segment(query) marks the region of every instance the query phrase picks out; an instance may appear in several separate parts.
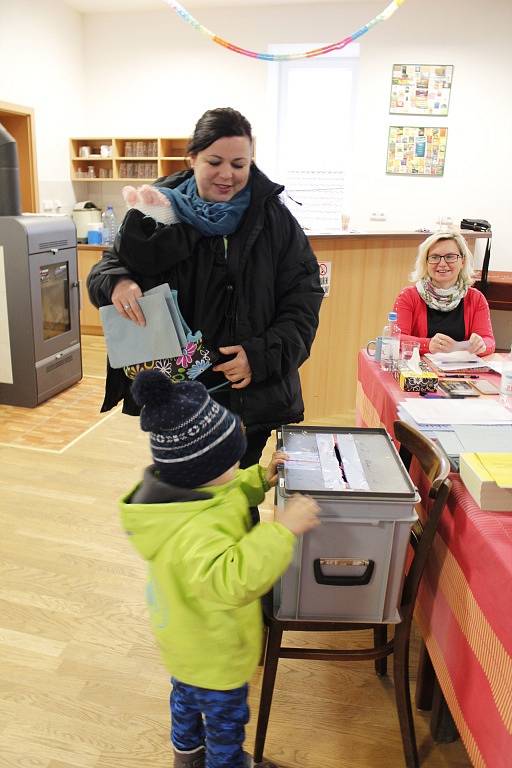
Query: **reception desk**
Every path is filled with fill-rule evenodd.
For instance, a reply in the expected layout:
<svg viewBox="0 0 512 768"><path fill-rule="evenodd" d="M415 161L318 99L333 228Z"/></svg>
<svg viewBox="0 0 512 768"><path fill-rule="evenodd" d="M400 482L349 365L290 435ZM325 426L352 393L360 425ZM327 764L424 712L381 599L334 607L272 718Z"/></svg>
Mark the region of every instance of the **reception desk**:
<svg viewBox="0 0 512 768"><path fill-rule="evenodd" d="M324 281L329 278L329 291L322 304L319 327L310 358L300 370L305 404L305 417L311 424L354 424L357 374L357 357L359 349L380 333L399 290L409 283L409 275L413 267L418 245L429 233L399 232L381 232L353 233L349 232L331 235L310 235L309 239L313 250L320 263ZM87 276L94 263L102 257L102 246L79 245L78 258L82 302L81 317L82 333L102 335L98 312L89 302L85 284ZM464 232L471 250L477 237L489 237L487 233Z"/></svg>
<svg viewBox="0 0 512 768"><path fill-rule="evenodd" d="M310 358L300 370L305 404L305 418L309 423L334 425L354 424L356 392L358 351L370 340L380 334L399 291L408 284L419 245L430 233L392 232L373 233L345 233L337 235L317 235L309 237L312 248L322 267L325 274L330 273L329 292L322 304L319 327ZM488 237L488 233L463 232L469 246L473 251L476 238Z"/></svg>

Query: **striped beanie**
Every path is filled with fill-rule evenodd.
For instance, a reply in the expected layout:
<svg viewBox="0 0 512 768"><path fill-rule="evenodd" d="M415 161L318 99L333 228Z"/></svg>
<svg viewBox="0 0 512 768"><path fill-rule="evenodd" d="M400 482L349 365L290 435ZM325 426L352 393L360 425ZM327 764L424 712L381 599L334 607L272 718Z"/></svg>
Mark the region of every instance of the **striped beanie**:
<svg viewBox="0 0 512 768"><path fill-rule="evenodd" d="M150 447L155 466L164 482L184 488L195 488L208 483L221 475L237 463L245 453L247 444L240 419L210 397L204 385L196 381L173 383L160 370L143 370L132 384L132 394L138 405L142 407L140 421L142 430L150 433Z"/></svg>

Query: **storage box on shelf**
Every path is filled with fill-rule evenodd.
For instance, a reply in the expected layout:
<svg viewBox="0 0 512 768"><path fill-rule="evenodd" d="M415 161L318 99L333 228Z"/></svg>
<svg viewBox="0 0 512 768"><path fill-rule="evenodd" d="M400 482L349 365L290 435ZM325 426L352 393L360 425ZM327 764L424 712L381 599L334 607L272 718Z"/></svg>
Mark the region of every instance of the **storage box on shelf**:
<svg viewBox="0 0 512 768"><path fill-rule="evenodd" d="M93 138L86 137L70 139L71 163L71 181L125 181L148 182L186 168L186 150L188 138L127 137Z"/></svg>

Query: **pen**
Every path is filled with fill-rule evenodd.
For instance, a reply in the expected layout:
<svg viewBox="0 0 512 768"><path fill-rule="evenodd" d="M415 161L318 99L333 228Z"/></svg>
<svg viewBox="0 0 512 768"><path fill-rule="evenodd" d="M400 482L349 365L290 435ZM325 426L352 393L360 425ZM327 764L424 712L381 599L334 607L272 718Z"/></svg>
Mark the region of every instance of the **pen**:
<svg viewBox="0 0 512 768"><path fill-rule="evenodd" d="M480 379L479 375L470 374L453 374L451 375L447 375L446 378L453 379Z"/></svg>

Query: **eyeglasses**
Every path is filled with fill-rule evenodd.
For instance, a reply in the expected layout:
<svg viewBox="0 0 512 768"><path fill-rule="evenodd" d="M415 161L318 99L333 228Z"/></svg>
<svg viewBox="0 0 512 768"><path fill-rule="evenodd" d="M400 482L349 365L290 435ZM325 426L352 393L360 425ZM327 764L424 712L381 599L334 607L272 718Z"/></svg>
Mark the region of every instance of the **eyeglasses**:
<svg viewBox="0 0 512 768"><path fill-rule="evenodd" d="M449 253L441 255L437 254L431 254L427 256L427 263L436 264L440 263L441 259L444 259L447 264L451 264L456 262L460 258L464 258L460 254L456 253Z"/></svg>

